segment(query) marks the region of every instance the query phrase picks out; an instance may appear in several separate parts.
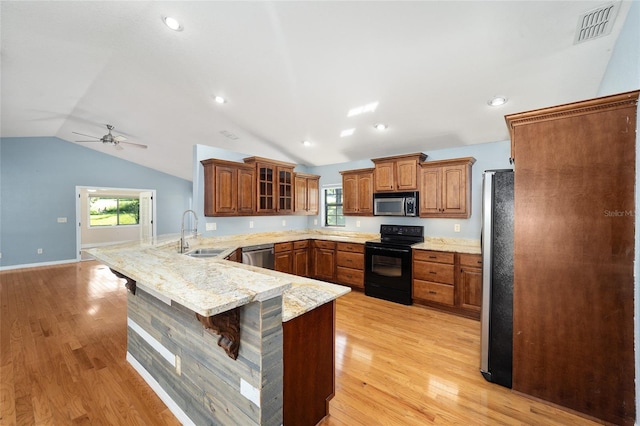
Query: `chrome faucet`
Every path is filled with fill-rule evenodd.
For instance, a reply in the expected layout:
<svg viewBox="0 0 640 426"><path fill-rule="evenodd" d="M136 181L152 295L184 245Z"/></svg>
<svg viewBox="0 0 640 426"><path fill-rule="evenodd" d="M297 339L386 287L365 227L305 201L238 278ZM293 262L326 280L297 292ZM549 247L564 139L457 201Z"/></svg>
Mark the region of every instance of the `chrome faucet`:
<svg viewBox="0 0 640 426"><path fill-rule="evenodd" d="M194 238L197 234L198 216L194 210L188 209L183 213L182 220L181 228L180 249L179 247L180 253L184 253L186 249L190 247L187 241L185 241L185 220L187 213L191 212L195 219L195 226L193 230L192 230Z"/></svg>

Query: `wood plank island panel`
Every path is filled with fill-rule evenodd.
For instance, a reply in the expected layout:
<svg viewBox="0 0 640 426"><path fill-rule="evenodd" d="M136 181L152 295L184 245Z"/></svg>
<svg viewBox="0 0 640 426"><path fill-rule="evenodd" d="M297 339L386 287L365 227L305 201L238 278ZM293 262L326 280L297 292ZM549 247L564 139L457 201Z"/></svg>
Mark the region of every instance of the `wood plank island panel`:
<svg viewBox="0 0 640 426"><path fill-rule="evenodd" d="M160 399L126 361L127 331L126 303L127 293L122 280L113 275L109 268L92 261L74 264L0 272L0 425L42 424L179 425L178 421ZM485 381L479 372L479 322L417 306L399 305L352 292L336 300L336 394L330 403L329 416L319 424L324 426L462 424L594 425L599 424L548 404L527 398Z"/></svg>

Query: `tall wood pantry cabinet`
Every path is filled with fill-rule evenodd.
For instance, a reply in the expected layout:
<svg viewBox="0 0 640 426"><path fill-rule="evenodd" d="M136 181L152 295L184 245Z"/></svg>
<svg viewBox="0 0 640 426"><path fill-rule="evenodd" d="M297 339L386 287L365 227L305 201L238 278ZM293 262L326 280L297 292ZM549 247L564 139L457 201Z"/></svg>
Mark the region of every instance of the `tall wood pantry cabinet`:
<svg viewBox="0 0 640 426"><path fill-rule="evenodd" d="M634 424L636 415L634 379L634 257L636 124L638 91L506 116L511 138L515 178L513 348L513 389L614 424Z"/></svg>

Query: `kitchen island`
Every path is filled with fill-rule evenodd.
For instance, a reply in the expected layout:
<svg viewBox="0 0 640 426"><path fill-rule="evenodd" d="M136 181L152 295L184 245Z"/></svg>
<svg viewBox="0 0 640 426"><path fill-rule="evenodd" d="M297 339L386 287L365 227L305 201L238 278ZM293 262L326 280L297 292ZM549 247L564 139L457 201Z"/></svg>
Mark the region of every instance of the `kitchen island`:
<svg viewBox="0 0 640 426"><path fill-rule="evenodd" d="M165 236L153 240L92 249L87 251L125 281L128 289L128 336L127 359L183 424L241 424L246 425L315 424L328 414L328 400L333 396L335 379L334 351L335 331L335 299L349 292L350 288L227 261L223 258L240 246L236 240L194 238L190 247L216 247L222 249L218 257L196 258L178 253L179 237Z"/></svg>

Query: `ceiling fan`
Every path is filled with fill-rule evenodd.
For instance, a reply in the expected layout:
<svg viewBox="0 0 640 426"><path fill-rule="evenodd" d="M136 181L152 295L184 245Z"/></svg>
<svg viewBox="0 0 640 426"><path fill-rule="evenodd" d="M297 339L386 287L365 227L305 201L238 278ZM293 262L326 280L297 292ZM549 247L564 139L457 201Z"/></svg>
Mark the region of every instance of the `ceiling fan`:
<svg viewBox="0 0 640 426"><path fill-rule="evenodd" d="M147 145L136 143L130 142L126 142L126 138L121 135L113 136L111 132L114 128L114 125L107 124L108 133L100 138L93 136L80 133L76 132L72 132L72 133L83 136L90 137L96 140L87 140L75 141L77 142L86 143L101 142L105 144L109 143L114 145L118 149L122 151L123 147L119 145L122 143L140 148L146 149Z"/></svg>

